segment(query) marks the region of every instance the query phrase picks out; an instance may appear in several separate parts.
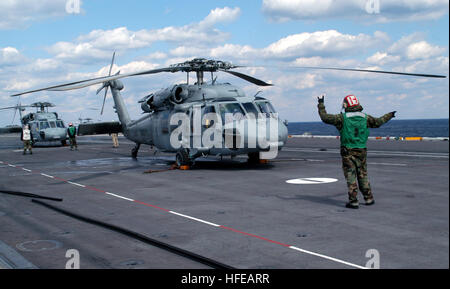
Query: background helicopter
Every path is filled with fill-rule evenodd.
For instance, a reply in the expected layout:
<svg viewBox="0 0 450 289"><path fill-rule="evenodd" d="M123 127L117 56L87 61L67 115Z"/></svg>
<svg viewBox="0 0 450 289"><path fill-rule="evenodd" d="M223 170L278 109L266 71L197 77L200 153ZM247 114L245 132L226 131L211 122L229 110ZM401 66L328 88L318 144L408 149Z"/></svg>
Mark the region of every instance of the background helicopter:
<svg viewBox="0 0 450 289"><path fill-rule="evenodd" d="M14 122L16 112L19 111L22 128L25 125L29 125L32 135L32 141L33 145L38 142L41 143L48 143L59 142L64 146L66 143L67 135L65 126L63 120L61 120L56 112L49 112L48 107L54 107L54 104L47 102L37 102L30 105L23 105L19 104L13 107L0 108L0 110L13 109L15 110L13 121ZM28 107L36 108L36 112L22 115L22 112ZM3 131L10 132L21 132L21 127L14 127L13 130L7 128Z"/></svg>
<svg viewBox="0 0 450 289"><path fill-rule="evenodd" d="M123 134L137 145L132 150L132 157L136 157L141 144L147 144L165 152L176 152L176 159L177 165L188 165L199 156L214 155L218 156L248 154L250 161L258 161L261 152L267 151L267 147L250 147L246 145L260 134L266 135L268 129L267 120L250 122L250 115L263 115L271 119L276 113L270 101L257 95L253 96L246 96L240 88L228 83L217 83L213 73L220 71L228 73L259 86L269 86L273 85L248 75L231 70L239 67L227 62L199 58L162 68L120 75L120 71L111 77L114 58L114 54L108 76L68 83L24 92L12 95L17 96L44 90L55 91L63 91L82 88L101 83L104 84L97 90L97 94L105 88L103 107L110 87ZM119 79L127 77L160 73L163 72L187 72L187 83L174 85L143 97L139 102L145 115L137 120L131 120L120 93L124 86ZM233 141L231 146L219 147L205 147L193 145L193 136L201 134L213 124L220 123L220 135L224 138L231 136ZM171 134L178 128L169 121L173 115L180 112L185 113L190 120L191 139L182 141L190 145L180 148L175 147L171 141ZM285 144L288 136L287 123L276 118L277 124L277 130L276 140L271 142L269 147L273 145L280 150ZM344 70L428 77L444 77L446 76L369 70L333 68L317 68L321 69ZM216 114L217 118L211 120L212 122L202 122L201 129L196 131L193 125L195 121L195 111L201 111L202 117L208 113ZM245 122L238 130L235 126L228 127L224 114L228 113L241 116L238 120L233 118L232 122ZM193 84L189 84L189 72L195 72L197 81ZM204 72L211 73L211 82L204 82ZM235 146L242 139L249 141L242 147ZM316 69L316 67L304 67L310 69ZM260 130L263 125L264 129Z"/></svg>

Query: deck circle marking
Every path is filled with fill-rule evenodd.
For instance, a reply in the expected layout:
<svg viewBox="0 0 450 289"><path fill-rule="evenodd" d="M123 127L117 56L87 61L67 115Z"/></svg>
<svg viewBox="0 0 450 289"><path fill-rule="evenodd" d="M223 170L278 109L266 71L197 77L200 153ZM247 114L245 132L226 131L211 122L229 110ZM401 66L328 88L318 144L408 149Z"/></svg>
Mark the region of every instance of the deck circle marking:
<svg viewBox="0 0 450 289"><path fill-rule="evenodd" d="M16 246L20 251L31 252L38 252L52 250L57 249L62 247L62 243L58 241L54 240L36 240L34 241L29 241L18 244Z"/></svg>

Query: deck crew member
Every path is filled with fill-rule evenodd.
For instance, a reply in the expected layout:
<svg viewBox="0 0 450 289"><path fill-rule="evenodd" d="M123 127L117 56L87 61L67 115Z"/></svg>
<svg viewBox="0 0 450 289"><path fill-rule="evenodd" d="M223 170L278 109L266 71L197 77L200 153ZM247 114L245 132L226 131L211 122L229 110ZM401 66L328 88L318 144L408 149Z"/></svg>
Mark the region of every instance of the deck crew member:
<svg viewBox="0 0 450 289"><path fill-rule="evenodd" d="M30 128L29 130L29 125L25 125L22 131L21 136L21 140L23 141L24 147L23 151L23 155L25 155L27 150L29 150L30 154L32 154L32 146L31 144L32 140L32 136Z"/></svg>
<svg viewBox="0 0 450 289"><path fill-rule="evenodd" d="M337 128L340 134L342 163L344 175L347 181L349 202L346 205L347 208L359 209L358 194L358 186L364 197L366 205L373 205L375 201L373 196L368 177L367 168L367 148L366 144L369 136L369 128L377 128L392 119L395 115L396 111L388 113L379 118L375 118L362 112L363 109L355 95L347 95L343 101L342 108L346 111L336 115L327 113L324 104L324 94L318 98L318 109L321 120L325 123L333 125Z"/></svg>
<svg viewBox="0 0 450 289"><path fill-rule="evenodd" d="M70 150L74 150L73 149L75 146L75 150L79 150L77 148L76 135L76 129L73 125L73 123L69 123L69 129L68 127L67 132L69 137L70 145Z"/></svg>

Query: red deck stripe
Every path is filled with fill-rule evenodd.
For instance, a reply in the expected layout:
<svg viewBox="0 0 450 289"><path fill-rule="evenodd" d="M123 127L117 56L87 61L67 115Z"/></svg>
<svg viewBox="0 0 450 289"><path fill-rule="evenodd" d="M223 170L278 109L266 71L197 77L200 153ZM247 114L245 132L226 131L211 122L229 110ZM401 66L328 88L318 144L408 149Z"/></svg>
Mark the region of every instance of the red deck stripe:
<svg viewBox="0 0 450 289"><path fill-rule="evenodd" d="M106 191L101 190L94 187L88 186L86 185L85 187L88 189L93 190L99 192L106 193Z"/></svg>
<svg viewBox="0 0 450 289"><path fill-rule="evenodd" d="M134 202L147 206L159 209L164 211L169 212L169 210L153 205L145 203L140 201L134 200Z"/></svg>
<svg viewBox="0 0 450 289"><path fill-rule="evenodd" d="M243 234L249 236L253 237L266 241L276 244L286 247L290 247L292 245L289 245L279 242L268 239L263 237L248 233L244 232L231 228L220 225L219 227L235 232Z"/></svg>

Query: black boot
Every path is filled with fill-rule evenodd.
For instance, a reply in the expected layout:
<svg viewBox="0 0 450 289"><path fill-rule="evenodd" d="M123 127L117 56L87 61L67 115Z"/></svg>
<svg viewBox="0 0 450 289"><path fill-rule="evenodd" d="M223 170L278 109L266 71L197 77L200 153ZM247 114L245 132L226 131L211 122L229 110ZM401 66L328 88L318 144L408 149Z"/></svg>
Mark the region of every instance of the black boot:
<svg viewBox="0 0 450 289"><path fill-rule="evenodd" d="M350 202L346 203L346 207L345 205L346 208L357 209L359 208L359 202L357 201L348 201Z"/></svg>

